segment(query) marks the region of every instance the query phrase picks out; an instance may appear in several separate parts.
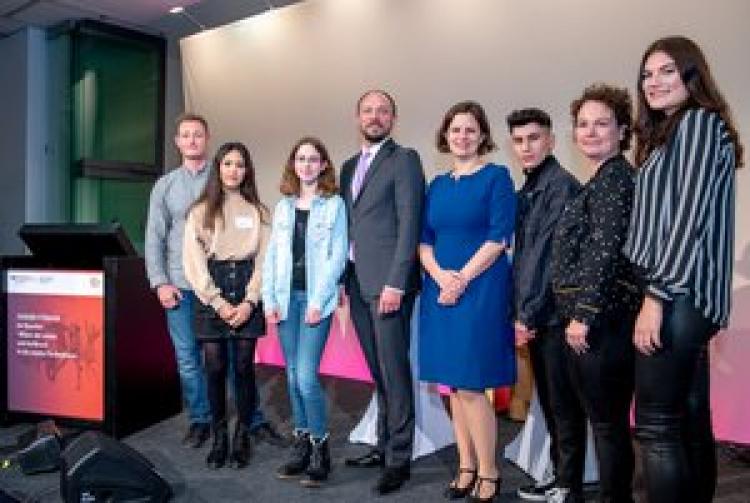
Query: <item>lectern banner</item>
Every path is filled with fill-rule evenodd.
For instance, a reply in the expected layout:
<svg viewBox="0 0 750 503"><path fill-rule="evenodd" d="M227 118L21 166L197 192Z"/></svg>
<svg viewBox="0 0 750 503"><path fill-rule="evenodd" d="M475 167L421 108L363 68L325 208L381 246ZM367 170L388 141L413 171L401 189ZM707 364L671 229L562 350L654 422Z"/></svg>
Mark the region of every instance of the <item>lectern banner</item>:
<svg viewBox="0 0 750 503"><path fill-rule="evenodd" d="M72 271L12 269L6 272L4 284L7 294L7 382L8 410L15 412L24 412L91 420L104 420L104 276L102 271Z"/></svg>

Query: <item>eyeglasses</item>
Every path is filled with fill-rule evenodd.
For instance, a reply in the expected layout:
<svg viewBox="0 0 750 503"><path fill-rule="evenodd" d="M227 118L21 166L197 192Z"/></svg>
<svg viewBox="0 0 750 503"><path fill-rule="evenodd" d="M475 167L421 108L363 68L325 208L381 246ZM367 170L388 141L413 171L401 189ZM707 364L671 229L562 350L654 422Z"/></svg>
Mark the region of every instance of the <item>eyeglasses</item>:
<svg viewBox="0 0 750 503"><path fill-rule="evenodd" d="M295 162L298 163L302 164L307 163L314 164L318 164L322 162L322 160L320 156L305 156L301 155L294 158Z"/></svg>

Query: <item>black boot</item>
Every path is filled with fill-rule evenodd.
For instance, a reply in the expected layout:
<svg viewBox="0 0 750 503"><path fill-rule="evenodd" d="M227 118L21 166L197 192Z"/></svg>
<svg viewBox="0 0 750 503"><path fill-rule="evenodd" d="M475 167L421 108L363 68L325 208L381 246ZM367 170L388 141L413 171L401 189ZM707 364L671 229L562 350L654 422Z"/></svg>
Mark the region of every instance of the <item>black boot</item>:
<svg viewBox="0 0 750 503"><path fill-rule="evenodd" d="M308 487L317 487L327 480L331 467L331 460L329 448L328 435L323 438L319 439L310 438L311 449L310 462L307 468L305 478L301 479L301 484Z"/></svg>
<svg viewBox="0 0 750 503"><path fill-rule="evenodd" d="M212 427L213 441L212 446L206 461L209 468L214 469L222 468L226 463L229 447L228 433L226 421L222 421Z"/></svg>
<svg viewBox="0 0 750 503"><path fill-rule="evenodd" d="M237 469L241 469L247 466L251 456L251 444L248 430L245 424L243 424L238 418L232 440L231 454L230 452L229 461L230 467Z"/></svg>
<svg viewBox="0 0 750 503"><path fill-rule="evenodd" d="M309 434L306 432L295 431L291 451L291 457L289 461L280 467L277 471L277 477L281 479L293 478L302 474L307 468L310 462L311 448Z"/></svg>

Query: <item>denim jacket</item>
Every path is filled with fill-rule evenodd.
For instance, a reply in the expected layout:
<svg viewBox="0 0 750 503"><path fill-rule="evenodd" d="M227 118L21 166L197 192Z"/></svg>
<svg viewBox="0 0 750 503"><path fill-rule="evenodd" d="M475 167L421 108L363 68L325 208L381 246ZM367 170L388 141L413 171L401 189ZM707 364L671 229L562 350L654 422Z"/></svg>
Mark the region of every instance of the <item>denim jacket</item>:
<svg viewBox="0 0 750 503"><path fill-rule="evenodd" d="M312 201L308 219L305 240L305 267L308 308L319 308L322 318L331 315L338 302L338 281L345 267L348 247L347 226L344 203L339 195L328 197L316 197ZM271 233L262 270L262 296L265 313L278 309L282 320L286 319L291 291L292 273L292 247L295 219L295 197L286 197L279 201L274 210Z"/></svg>

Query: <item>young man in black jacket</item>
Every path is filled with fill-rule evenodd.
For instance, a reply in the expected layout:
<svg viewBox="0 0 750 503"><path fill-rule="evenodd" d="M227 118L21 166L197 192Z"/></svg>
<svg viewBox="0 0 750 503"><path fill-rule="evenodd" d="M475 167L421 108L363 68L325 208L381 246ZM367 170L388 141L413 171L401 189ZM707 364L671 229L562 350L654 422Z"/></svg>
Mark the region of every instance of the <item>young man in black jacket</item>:
<svg viewBox="0 0 750 503"><path fill-rule="evenodd" d="M557 426L549 396L572 397L574 391L565 367L564 348L564 327L556 310L551 286L551 259L552 241L556 224L566 204L580 190L581 184L563 168L552 154L554 139L551 120L548 114L536 108L526 108L512 112L507 118L513 151L527 179L518 193L517 215L513 261L513 280L515 333L517 346L528 345L540 403L551 438L550 454L553 467L552 476L518 490L518 495L523 499L534 501L546 501L545 493L555 486L560 450L557 434Z"/></svg>

